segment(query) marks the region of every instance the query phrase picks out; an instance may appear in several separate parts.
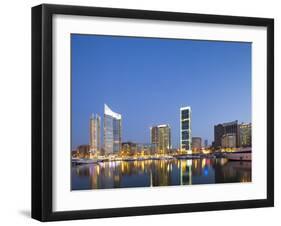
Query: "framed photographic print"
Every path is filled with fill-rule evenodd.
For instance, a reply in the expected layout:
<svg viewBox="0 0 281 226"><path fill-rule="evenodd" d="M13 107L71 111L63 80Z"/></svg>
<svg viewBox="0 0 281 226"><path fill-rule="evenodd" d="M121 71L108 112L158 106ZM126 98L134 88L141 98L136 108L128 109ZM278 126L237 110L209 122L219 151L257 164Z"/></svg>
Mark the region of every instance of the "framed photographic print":
<svg viewBox="0 0 281 226"><path fill-rule="evenodd" d="M152 11L43 4L32 8L32 217L41 221L48 221L141 215L274 206L274 23L274 19Z"/></svg>

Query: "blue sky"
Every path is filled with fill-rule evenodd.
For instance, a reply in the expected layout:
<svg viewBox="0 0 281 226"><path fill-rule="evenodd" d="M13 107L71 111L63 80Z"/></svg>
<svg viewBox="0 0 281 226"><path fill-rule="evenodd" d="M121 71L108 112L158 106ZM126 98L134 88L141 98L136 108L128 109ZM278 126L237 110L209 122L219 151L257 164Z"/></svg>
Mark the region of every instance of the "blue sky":
<svg viewBox="0 0 281 226"><path fill-rule="evenodd" d="M149 127L158 124L169 124L171 128L173 147L178 147L179 141L179 107L184 106L191 106L192 112L192 136L198 136L208 140L209 144L213 141L213 136L214 125L223 122L238 120L242 122L251 122L251 43L212 41L188 40L109 36L72 34L71 38L72 74L72 149L81 144L87 144L89 140L89 118L92 113L98 113L102 118L103 124L103 107L105 102L114 111L122 114L123 122L122 141L149 142Z"/></svg>

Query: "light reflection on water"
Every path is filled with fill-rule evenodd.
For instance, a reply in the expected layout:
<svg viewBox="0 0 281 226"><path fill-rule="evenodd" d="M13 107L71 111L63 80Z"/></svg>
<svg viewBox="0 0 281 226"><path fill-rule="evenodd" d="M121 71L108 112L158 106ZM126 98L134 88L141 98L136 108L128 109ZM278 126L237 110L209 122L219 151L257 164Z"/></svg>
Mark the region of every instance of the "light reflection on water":
<svg viewBox="0 0 281 226"><path fill-rule="evenodd" d="M155 160L133 161L116 161L85 165L72 166L72 190L91 189L122 188L135 187L165 186L174 185L209 184L218 183L251 182L251 162L243 161L230 161L223 159L205 159L183 160Z"/></svg>

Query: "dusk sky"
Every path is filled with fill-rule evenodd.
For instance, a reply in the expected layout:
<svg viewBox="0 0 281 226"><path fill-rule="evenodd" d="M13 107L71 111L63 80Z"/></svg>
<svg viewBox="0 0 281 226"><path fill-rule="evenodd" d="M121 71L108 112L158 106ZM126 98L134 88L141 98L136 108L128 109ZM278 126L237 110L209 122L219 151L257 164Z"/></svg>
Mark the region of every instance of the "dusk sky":
<svg viewBox="0 0 281 226"><path fill-rule="evenodd" d="M172 144L176 149L179 145L180 133L180 106L191 106L192 114L191 122L192 130L192 136L198 136L208 140L209 145L213 141L215 124L236 120L240 122L251 122L251 43L166 39L92 35L82 35L72 34L71 38L72 64L72 149L78 145L89 143L89 119L92 112L100 115L102 119L101 134L103 138L103 108L105 103L114 111L122 115L122 142L129 141L144 143L150 143L150 126L161 124L169 124L171 128Z"/></svg>

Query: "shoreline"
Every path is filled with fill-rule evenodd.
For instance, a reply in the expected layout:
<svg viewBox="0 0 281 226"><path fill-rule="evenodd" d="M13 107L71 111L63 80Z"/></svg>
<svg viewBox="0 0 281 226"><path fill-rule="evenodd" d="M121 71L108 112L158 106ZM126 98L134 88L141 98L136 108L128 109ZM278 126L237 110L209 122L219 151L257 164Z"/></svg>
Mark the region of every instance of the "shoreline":
<svg viewBox="0 0 281 226"><path fill-rule="evenodd" d="M162 156L142 157L119 157L112 159L108 158L100 159L90 159L86 158L76 159L71 159L72 164L76 165L83 164L91 164L105 162L106 162L127 161L125 162L133 161L137 161L156 160L183 160L202 159L222 158L225 158L222 156L218 157L218 156L207 154L209 155L204 155L200 154L202 155L189 155L169 156Z"/></svg>

